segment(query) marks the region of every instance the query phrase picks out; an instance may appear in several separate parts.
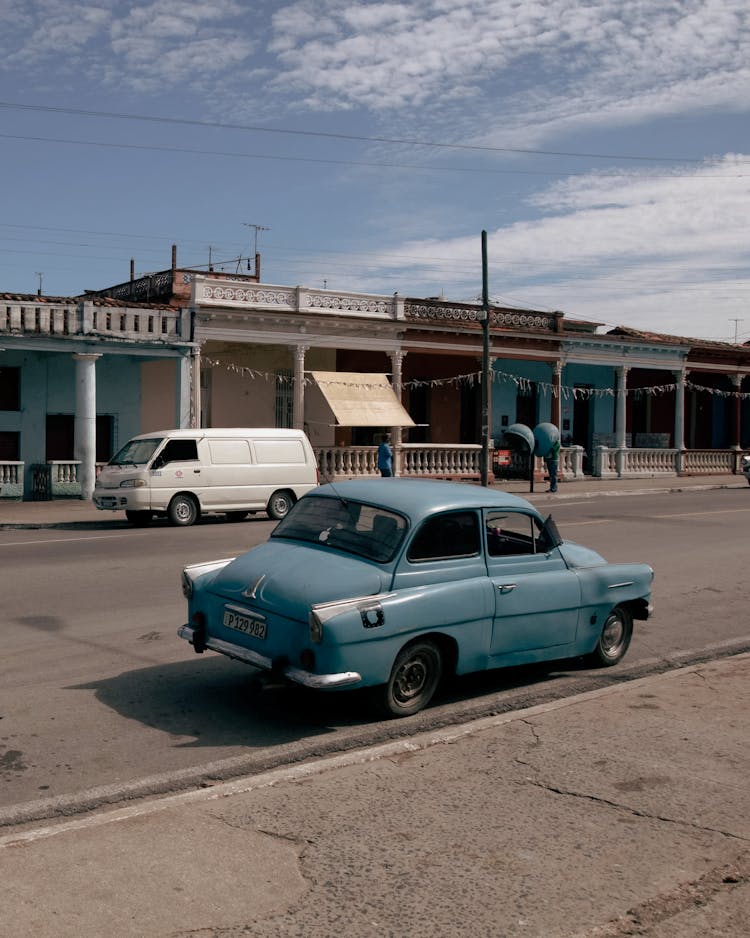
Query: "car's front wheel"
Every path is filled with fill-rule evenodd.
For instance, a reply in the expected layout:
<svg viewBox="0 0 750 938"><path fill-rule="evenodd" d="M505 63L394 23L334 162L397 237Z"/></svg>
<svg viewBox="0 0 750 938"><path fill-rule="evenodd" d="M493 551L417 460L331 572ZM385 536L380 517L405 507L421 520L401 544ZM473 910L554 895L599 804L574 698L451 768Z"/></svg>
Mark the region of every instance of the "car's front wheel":
<svg viewBox="0 0 750 938"><path fill-rule="evenodd" d="M405 647L396 657L388 683L379 689L381 709L388 717L400 717L415 714L429 703L439 683L442 672L442 659L440 651L434 643L429 641L419 641Z"/></svg>
<svg viewBox="0 0 750 938"><path fill-rule="evenodd" d="M195 501L189 495L176 495L169 504L168 513L169 520L172 525L179 526L190 526L197 520L199 513L198 507Z"/></svg>
<svg viewBox="0 0 750 938"><path fill-rule="evenodd" d="M598 666L608 667L617 664L624 656L628 649L632 637L633 619L629 610L622 606L616 606L608 615L602 627L597 644L591 656L592 663Z"/></svg>

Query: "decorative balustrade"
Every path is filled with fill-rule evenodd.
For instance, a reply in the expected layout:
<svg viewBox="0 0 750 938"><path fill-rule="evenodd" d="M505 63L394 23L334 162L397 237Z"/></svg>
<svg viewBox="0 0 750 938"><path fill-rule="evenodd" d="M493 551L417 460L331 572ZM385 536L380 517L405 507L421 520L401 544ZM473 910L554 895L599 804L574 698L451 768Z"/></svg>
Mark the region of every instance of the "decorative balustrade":
<svg viewBox="0 0 750 938"><path fill-rule="evenodd" d="M403 318L404 300L394 295L379 295L337 291L317 290L300 286L294 287L213 279L209 276L195 276L193 288L193 304L203 307L219 307L227 309L260 310L270 309L291 312L324 313L344 313L381 319Z"/></svg>
<svg viewBox="0 0 750 938"><path fill-rule="evenodd" d="M126 338L131 341L188 341L190 337L189 311L177 309L144 309L99 305L91 301L65 304L4 301L0 307L0 334L18 335L65 336L96 335L108 337Z"/></svg>
<svg viewBox="0 0 750 938"><path fill-rule="evenodd" d="M740 471L741 450L684 450L657 448L630 448L616 449L602 446L594 448L594 454L592 475L599 478L652 477L659 475L683 475L735 473Z"/></svg>
<svg viewBox="0 0 750 938"><path fill-rule="evenodd" d="M377 447L371 446L359 446L341 447L334 446L330 447L314 447L321 483L333 478L352 478L377 475Z"/></svg>
<svg viewBox="0 0 750 938"><path fill-rule="evenodd" d="M718 473L735 473L740 471L739 465L741 452L734 450L687 450L683 453L682 470L683 474Z"/></svg>
<svg viewBox="0 0 750 938"><path fill-rule="evenodd" d="M23 496L24 484L24 461L2 461L0 464L0 498L4 498L21 499Z"/></svg>
<svg viewBox="0 0 750 938"><path fill-rule="evenodd" d="M455 479L480 478L480 463L482 447L478 445L424 444L402 444L394 449L398 475L411 477L450 478ZM332 478L352 478L378 475L377 462L377 446L333 447L316 447L315 451L321 480Z"/></svg>
<svg viewBox="0 0 750 938"><path fill-rule="evenodd" d="M400 475L422 477L461 478L480 478L482 446L477 444L454 445L450 444L402 444Z"/></svg>

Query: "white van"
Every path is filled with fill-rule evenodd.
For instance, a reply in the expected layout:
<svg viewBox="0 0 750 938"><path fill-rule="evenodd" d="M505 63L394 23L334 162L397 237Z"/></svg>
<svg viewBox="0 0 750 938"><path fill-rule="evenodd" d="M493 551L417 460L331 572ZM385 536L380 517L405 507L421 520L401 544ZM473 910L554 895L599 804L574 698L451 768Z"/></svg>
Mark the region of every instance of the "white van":
<svg viewBox="0 0 750 938"><path fill-rule="evenodd" d="M173 525L190 526L204 513L221 512L234 521L244 520L250 512L265 511L275 520L284 517L296 500L318 484L317 464L310 442L302 431L290 429L219 428L158 431L134 437L103 467L94 487L93 502L101 510L124 510L129 521L138 526L147 525L154 516L167 516Z"/></svg>

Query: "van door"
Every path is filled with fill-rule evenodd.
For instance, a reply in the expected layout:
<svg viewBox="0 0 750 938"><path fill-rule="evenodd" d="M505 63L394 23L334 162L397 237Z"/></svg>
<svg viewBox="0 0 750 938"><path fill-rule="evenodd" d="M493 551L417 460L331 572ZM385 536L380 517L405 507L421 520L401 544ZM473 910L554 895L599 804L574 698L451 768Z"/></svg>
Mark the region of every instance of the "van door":
<svg viewBox="0 0 750 938"><path fill-rule="evenodd" d="M198 440L194 438L169 439L153 460L150 468L151 506L152 510L166 510L173 495L179 491L189 491L195 493L202 502L203 488L207 481L203 477L203 470L198 451Z"/></svg>

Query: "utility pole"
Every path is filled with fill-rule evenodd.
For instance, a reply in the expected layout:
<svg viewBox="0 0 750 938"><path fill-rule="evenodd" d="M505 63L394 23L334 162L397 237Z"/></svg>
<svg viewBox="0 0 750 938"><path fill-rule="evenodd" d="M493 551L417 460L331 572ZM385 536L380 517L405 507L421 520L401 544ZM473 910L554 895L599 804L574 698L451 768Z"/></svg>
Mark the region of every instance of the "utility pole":
<svg viewBox="0 0 750 938"><path fill-rule="evenodd" d="M38 282L39 282L37 294L38 296L42 296L42 292L43 292L42 288L43 272L36 272L36 276L38 277Z"/></svg>
<svg viewBox="0 0 750 938"><path fill-rule="evenodd" d="M744 321L743 319L738 319L737 318L728 320L735 323L735 328L734 343L737 344L738 342L738 324Z"/></svg>
<svg viewBox="0 0 750 938"><path fill-rule="evenodd" d="M490 319L488 281L487 233L484 229L481 234L482 260L482 307L483 311L482 322L482 415L481 441L482 445L481 458L481 484L485 487L489 485L489 476L491 463L489 450L490 428Z"/></svg>

